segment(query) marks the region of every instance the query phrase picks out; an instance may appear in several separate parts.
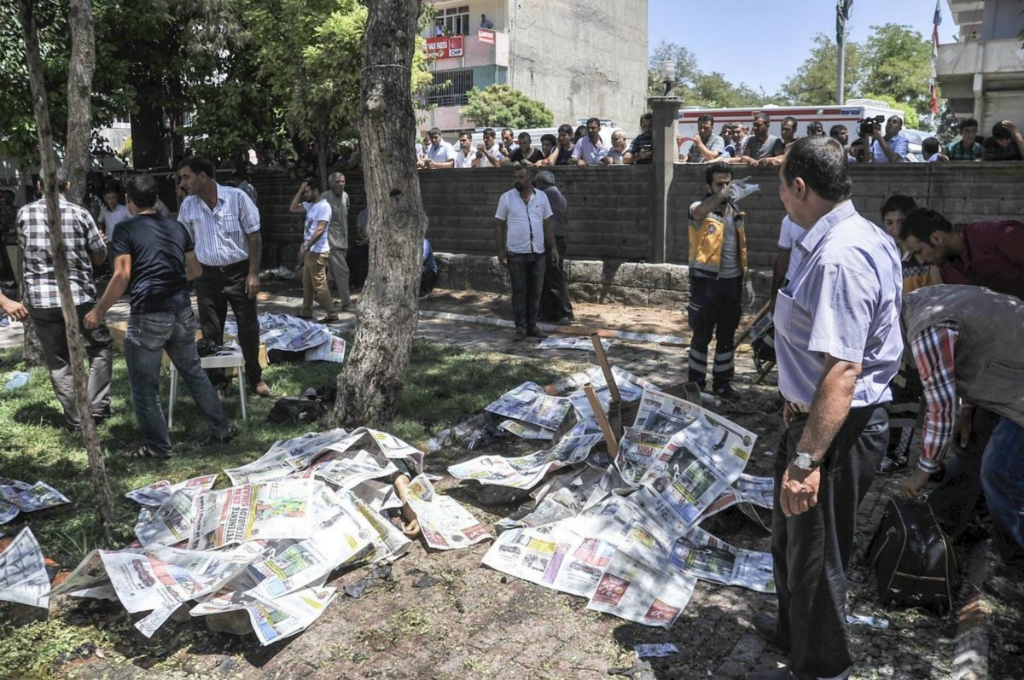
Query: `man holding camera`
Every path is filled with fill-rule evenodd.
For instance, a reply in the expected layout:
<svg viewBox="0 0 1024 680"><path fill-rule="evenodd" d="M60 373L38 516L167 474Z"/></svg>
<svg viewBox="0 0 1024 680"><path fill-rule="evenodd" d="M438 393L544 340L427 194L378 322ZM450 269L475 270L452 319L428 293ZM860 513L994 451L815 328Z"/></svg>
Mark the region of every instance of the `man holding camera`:
<svg viewBox="0 0 1024 680"><path fill-rule="evenodd" d="M893 115L887 120L883 136L880 123L873 120L861 122L861 136L866 139L871 138L870 152L865 162L884 163L897 163L904 162L909 150L909 140L901 134L903 122L899 116Z"/></svg>

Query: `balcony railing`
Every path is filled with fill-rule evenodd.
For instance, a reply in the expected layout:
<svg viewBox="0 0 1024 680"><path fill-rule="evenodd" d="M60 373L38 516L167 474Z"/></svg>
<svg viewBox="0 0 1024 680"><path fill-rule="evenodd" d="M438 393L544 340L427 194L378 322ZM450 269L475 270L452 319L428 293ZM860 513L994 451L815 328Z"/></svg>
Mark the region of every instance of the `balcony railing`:
<svg viewBox="0 0 1024 680"><path fill-rule="evenodd" d="M494 84L503 84L507 82L507 68L499 66L492 65L472 68L454 69L434 72L434 83L419 95L419 104L421 109L431 105L439 107L462 106L467 103L467 93L475 87L482 89Z"/></svg>

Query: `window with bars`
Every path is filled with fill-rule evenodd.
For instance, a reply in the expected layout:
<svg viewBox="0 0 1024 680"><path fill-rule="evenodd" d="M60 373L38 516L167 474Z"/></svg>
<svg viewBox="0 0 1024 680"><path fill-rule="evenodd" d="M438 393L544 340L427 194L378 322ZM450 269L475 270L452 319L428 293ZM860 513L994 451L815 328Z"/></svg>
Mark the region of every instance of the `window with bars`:
<svg viewBox="0 0 1024 680"><path fill-rule="evenodd" d="M432 104L440 107L465 105L467 101L466 95L474 86L474 69L456 69L434 72L434 83L426 94L426 104Z"/></svg>

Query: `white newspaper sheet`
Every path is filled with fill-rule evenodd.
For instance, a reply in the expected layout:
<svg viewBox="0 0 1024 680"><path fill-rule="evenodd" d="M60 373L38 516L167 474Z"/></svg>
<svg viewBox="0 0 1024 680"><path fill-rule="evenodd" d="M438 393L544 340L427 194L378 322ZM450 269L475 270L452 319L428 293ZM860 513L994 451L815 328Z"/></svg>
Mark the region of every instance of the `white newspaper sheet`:
<svg viewBox="0 0 1024 680"><path fill-rule="evenodd" d="M540 349L562 349L586 351L593 351L594 347L590 337L551 337L542 341L538 346ZM610 339L601 339L600 342L604 352L608 351L612 343Z"/></svg>
<svg viewBox="0 0 1024 680"><path fill-rule="evenodd" d="M775 593L775 585L772 557L770 553L736 548L698 528L689 533L674 544L669 555L669 562L685 573L709 581L748 588L762 593Z"/></svg>
<svg viewBox="0 0 1024 680"><path fill-rule="evenodd" d="M60 585L54 588L49 594L53 596L69 593L83 593L82 597L91 596L85 593L91 590L109 587L111 583L103 563L100 550L93 550L85 558ZM137 552L132 549L124 552Z"/></svg>
<svg viewBox="0 0 1024 680"><path fill-rule="evenodd" d="M167 500L155 511L148 508L144 508L135 527L135 533L141 544L146 547L157 545L172 546L188 539L194 518L194 499L202 491L198 488L183 488L172 493Z"/></svg>
<svg viewBox="0 0 1024 680"><path fill-rule="evenodd" d="M45 568L45 559L41 549L30 528L26 526L0 555L0 600L48 609L49 601L50 581Z"/></svg>
<svg viewBox="0 0 1024 680"><path fill-rule="evenodd" d="M290 315L265 313L259 315L260 339L266 346L268 350L279 350L295 352L318 348L333 337L327 326L315 323ZM237 337L237 324L233 315L226 320L224 331L226 334Z"/></svg>
<svg viewBox="0 0 1024 680"><path fill-rule="evenodd" d="M666 447L672 436L668 434L646 432L633 428L626 427L619 443L619 452L615 462L623 479L628 483L635 486L639 484L649 470L659 462L667 462Z"/></svg>
<svg viewBox="0 0 1024 680"><path fill-rule="evenodd" d="M770 531L765 520L757 512L755 506L769 510L773 509L773 496L774 482L772 478L751 476L744 473L703 512L695 524L699 524L705 519L721 512L734 505L740 504L740 511Z"/></svg>
<svg viewBox="0 0 1024 680"><path fill-rule="evenodd" d="M634 401L641 398L646 390L657 390L653 384L616 366L612 366L611 370L623 403ZM611 399L610 392L602 370L599 366L595 366L585 372L604 411L607 412ZM588 399L582 387L568 396L579 420L592 419L594 415Z"/></svg>
<svg viewBox="0 0 1024 680"><path fill-rule="evenodd" d="M251 484L282 479L298 470L304 469L318 455L332 445L343 441L350 436L344 429L336 429L325 433L311 433L286 441L278 441L259 459L241 467L225 470L233 485Z"/></svg>
<svg viewBox="0 0 1024 680"><path fill-rule="evenodd" d="M407 501L419 521L420 528L429 546L433 548L445 550L465 548L494 536L459 503L453 498L436 493L430 481L424 476L420 475L410 482L407 492Z"/></svg>
<svg viewBox="0 0 1024 680"><path fill-rule="evenodd" d="M307 470L317 477L338 487L350 490L369 480L387 477L398 473L398 469L388 458L383 458L382 462L375 459L374 454L362 449L354 451L350 450L345 452L330 451L319 459Z"/></svg>
<svg viewBox="0 0 1024 680"><path fill-rule="evenodd" d="M479 481L480 483L526 489L536 486L549 471L576 464L586 460L592 448L604 440L599 427L593 420L586 420L576 424L552 449L538 451L525 456L507 458L500 456L483 456L448 468L449 474L458 479Z"/></svg>
<svg viewBox="0 0 1024 680"><path fill-rule="evenodd" d="M305 589L270 600L256 597L244 607L248 614L261 645L265 646L282 640L299 633L306 629L322 615L335 596L336 588L317 587Z"/></svg>
<svg viewBox="0 0 1024 680"><path fill-rule="evenodd" d="M644 391L637 415L633 427L638 430L648 432L673 435L691 424L704 410L701 406L657 391L648 389Z"/></svg>
<svg viewBox="0 0 1024 680"><path fill-rule="evenodd" d="M209 490L213 487L219 475L213 474L192 478L176 484L172 484L166 480L162 480L148 486L128 492L125 497L144 506L157 508L164 504L174 492L183 489Z"/></svg>
<svg viewBox="0 0 1024 680"><path fill-rule="evenodd" d="M518 422L514 420L504 420L499 425L500 428L509 432L523 439L546 440L552 440L555 434L555 431Z"/></svg>
<svg viewBox="0 0 1024 680"><path fill-rule="evenodd" d="M571 407L571 402L567 398L549 396L543 388L533 382L527 382L508 392L484 409L503 417L520 421L553 431L557 431L563 422Z"/></svg>
<svg viewBox="0 0 1024 680"><path fill-rule="evenodd" d="M9 503L14 505L22 512L32 512L46 509L71 502L64 495L44 482L38 480L34 485L28 486L23 483L16 485L0 485L0 496Z"/></svg>
<svg viewBox="0 0 1024 680"><path fill-rule="evenodd" d="M670 628L691 598L697 579L674 570L658 570L630 557L621 551L617 551L605 570L588 605L588 609L612 614L643 625Z"/></svg>
<svg viewBox="0 0 1024 680"><path fill-rule="evenodd" d="M195 498L194 519L189 540L189 550L208 550L256 539L302 539L311 537L314 525L313 497L323 485L319 482L307 479L287 479L281 481L238 486L220 491L205 491Z"/></svg>
<svg viewBox="0 0 1024 680"><path fill-rule="evenodd" d="M17 506L4 499L0 498L0 524L8 523L18 515L20 511Z"/></svg>
<svg viewBox="0 0 1024 680"><path fill-rule="evenodd" d="M319 346L311 349L306 349L305 361L309 362L314 361L324 361L338 363L343 363L345 358L347 345L345 340L340 337L332 335L329 339Z"/></svg>

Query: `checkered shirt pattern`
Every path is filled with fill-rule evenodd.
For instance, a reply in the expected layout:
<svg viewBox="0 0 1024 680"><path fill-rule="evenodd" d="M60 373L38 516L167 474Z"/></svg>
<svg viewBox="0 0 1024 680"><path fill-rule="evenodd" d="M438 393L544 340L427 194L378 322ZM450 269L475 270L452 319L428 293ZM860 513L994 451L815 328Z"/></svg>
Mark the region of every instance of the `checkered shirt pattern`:
<svg viewBox="0 0 1024 680"><path fill-rule="evenodd" d="M19 243L23 251L23 267L25 290L25 302L30 308L41 309L60 308L61 304L54 267L48 222L48 213L45 199L24 205L17 214ZM83 208L68 201L62 195L60 199L61 217L61 227L66 248L72 296L76 306L96 300L91 254L105 249L102 235L89 212Z"/></svg>

